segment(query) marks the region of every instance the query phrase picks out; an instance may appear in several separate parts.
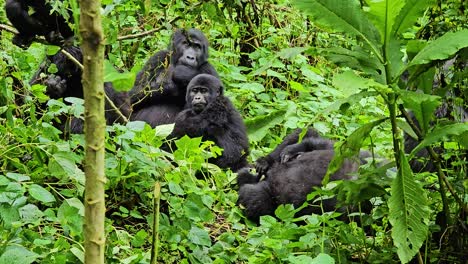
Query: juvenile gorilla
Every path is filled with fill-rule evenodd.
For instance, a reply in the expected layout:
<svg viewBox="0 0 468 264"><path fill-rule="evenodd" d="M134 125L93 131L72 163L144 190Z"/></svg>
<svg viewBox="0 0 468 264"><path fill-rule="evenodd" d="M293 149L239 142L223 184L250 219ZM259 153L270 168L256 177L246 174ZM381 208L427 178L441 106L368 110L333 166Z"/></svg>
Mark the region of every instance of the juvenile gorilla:
<svg viewBox="0 0 468 264"><path fill-rule="evenodd" d="M18 46L24 48L28 48L36 36L44 36L48 43L56 45L61 45L65 39L67 39L73 36L73 32L64 18L55 12L52 12L52 8L48 2L44 0L6 0L5 7L6 14L8 18L13 25L19 32L13 39L13 43ZM34 13L30 14L30 9L32 9Z"/></svg>
<svg viewBox="0 0 468 264"><path fill-rule="evenodd" d="M218 77L217 72L208 61L208 41L201 31L194 29L187 30L178 30L173 34L169 50L160 51L151 57L138 74L136 78L134 88L129 92L134 111L131 119L145 121L153 127L162 124L173 123L177 114L184 109L185 101L185 97L188 84L193 77L199 74L204 73Z"/></svg>
<svg viewBox="0 0 468 264"><path fill-rule="evenodd" d="M58 53L48 58L41 66L30 81L30 85L37 84L42 84L46 86L46 93L50 98L55 99L70 97L84 98L83 87L81 82L82 70L78 66L61 52ZM115 91L111 83L107 81L104 85L104 90L107 96L121 113L124 116L128 118L131 112L131 106L128 94L127 92L119 92ZM84 124L83 120L74 118L67 120L66 117L61 118L62 123L58 126L63 132L79 133L83 133ZM106 99L105 112L106 123L109 125L114 123L123 121L120 114L113 108ZM64 49L73 56L77 61L82 62L82 53L80 48L71 46ZM47 74L47 69L50 65L52 63L56 65L57 71L55 74ZM46 73L45 77L41 76Z"/></svg>
<svg viewBox="0 0 468 264"><path fill-rule="evenodd" d="M246 128L240 115L227 97L223 96L223 87L221 81L217 78L211 75L205 74L201 74L193 78L188 85L186 97L186 109L179 113L176 118L173 131L167 138L179 138L185 135L192 137L201 137L205 140L210 140L223 149L223 155L210 161L222 168L229 168L234 171L239 169L248 165L246 159L249 152L249 144L246 131Z"/></svg>
<svg viewBox="0 0 468 264"><path fill-rule="evenodd" d="M273 164L282 162L282 164L294 158L301 153L315 150L328 149L333 149L334 142L328 139L322 138L316 130L312 128L309 128L303 138L301 142L299 142L299 138L302 131L302 129L297 129L292 133L285 137L282 143L275 148L271 153L264 157L258 159L255 166L259 177L266 174Z"/></svg>
<svg viewBox="0 0 468 264"><path fill-rule="evenodd" d="M321 182L327 171L330 162L334 155L333 149L323 149L304 152L295 158L284 163L278 162L274 163L267 172L265 180L257 181L258 176L251 174L247 168L243 169L238 172L239 193L238 203L244 207L244 211L247 218L258 222L261 215L273 215L277 207L282 204L291 204L296 208L302 205L307 199L307 195L316 187L321 186ZM330 180L350 180L354 178L354 173L359 169L359 162L352 160L345 160L341 168L330 177ZM314 213L318 214L322 213L321 208L313 205L310 205L296 214L296 217L303 215ZM322 206L324 211L334 211L336 204L336 199L327 199L322 201ZM370 155L363 151L360 158L365 158Z"/></svg>

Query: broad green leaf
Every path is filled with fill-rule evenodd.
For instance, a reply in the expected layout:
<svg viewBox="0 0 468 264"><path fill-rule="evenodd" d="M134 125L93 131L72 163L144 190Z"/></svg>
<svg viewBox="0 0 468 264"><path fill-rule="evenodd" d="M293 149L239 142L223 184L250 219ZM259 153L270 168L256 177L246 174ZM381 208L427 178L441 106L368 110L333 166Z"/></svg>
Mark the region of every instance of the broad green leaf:
<svg viewBox="0 0 468 264"><path fill-rule="evenodd" d="M56 152L49 160L48 169L51 174L57 176L55 177L68 176L74 174L78 168L77 167L74 160L73 153L61 152Z"/></svg>
<svg viewBox="0 0 468 264"><path fill-rule="evenodd" d="M19 245L15 245L11 246L8 246L0 257L0 264L13 264L18 263L25 264L29 264L34 262L38 259L39 255Z"/></svg>
<svg viewBox="0 0 468 264"><path fill-rule="evenodd" d="M334 264L335 262L335 260L329 255L325 253L320 253L309 263L312 264Z"/></svg>
<svg viewBox="0 0 468 264"><path fill-rule="evenodd" d="M415 65L424 64L428 63L435 60L442 60L447 59L454 55L458 51L463 48L468 47L468 29L464 29L456 32L447 32L442 36L436 39L423 48L413 59L409 64L408 67Z"/></svg>
<svg viewBox="0 0 468 264"><path fill-rule="evenodd" d="M419 122L419 126L424 132L428 131L430 121L433 116L434 111L440 104L440 97L431 95L424 94L412 91L400 90L400 97L403 102L405 108L411 109L414 115Z"/></svg>
<svg viewBox="0 0 468 264"><path fill-rule="evenodd" d="M394 25L396 19L404 5L406 1L402 0L386 0L378 1L366 0L369 7L369 19L372 21L379 32L381 37L381 43L385 44L389 42L392 36L391 31Z"/></svg>
<svg viewBox="0 0 468 264"><path fill-rule="evenodd" d="M107 82L112 82L113 88L117 91L127 91L131 89L133 87L136 76L136 73L132 72L124 72L122 73L116 70L112 64L112 63L107 60L105 60L104 67L104 81Z"/></svg>
<svg viewBox="0 0 468 264"><path fill-rule="evenodd" d="M39 185L35 184L31 184L33 185L29 186L29 194L35 199L44 203L50 203L55 201L55 197L47 190Z"/></svg>
<svg viewBox="0 0 468 264"><path fill-rule="evenodd" d="M416 24L418 18L421 17L428 7L435 1L433 0L405 0L406 3L399 13L398 17L395 19L392 32L394 36L401 35L411 27Z"/></svg>
<svg viewBox="0 0 468 264"><path fill-rule="evenodd" d="M374 56L368 51L360 47L353 47L353 51L342 47L328 47L323 49L318 49L319 53L336 64L341 66L350 68L358 71L363 72L372 77L378 82L383 83L384 79L382 73L385 72L384 65Z"/></svg>
<svg viewBox="0 0 468 264"><path fill-rule="evenodd" d="M247 130L250 141L257 142L261 140L269 131L272 127L283 122L285 117L286 111L284 110L279 110L271 113L267 115L257 116L257 117L246 120L245 123L247 127Z"/></svg>
<svg viewBox="0 0 468 264"><path fill-rule="evenodd" d="M205 229L203 229L193 226L195 227L192 227L188 235L188 240L190 241L194 244L204 246L210 246L211 244L211 240L208 233Z"/></svg>
<svg viewBox="0 0 468 264"><path fill-rule="evenodd" d="M419 250L428 234L429 211L426 194L424 190L415 180L412 172L404 153L400 151L400 167L391 187L391 195L388 202L389 210L389 220L393 227L392 232L392 236L394 243L397 248L397 253L401 262L406 263L410 261Z"/></svg>
<svg viewBox="0 0 468 264"><path fill-rule="evenodd" d="M440 142L447 137L453 137L454 141L458 141L461 145L466 146L468 145L468 142L464 142L462 137L460 136L467 132L468 132L468 123L457 123L455 124L447 125L435 128L434 130L427 134L420 144L413 149L411 153L411 156L415 155L420 149L424 147L435 143Z"/></svg>
<svg viewBox="0 0 468 264"><path fill-rule="evenodd" d="M18 173L7 172L5 176L6 176L6 177L19 182L26 181L30 180L30 177L26 175Z"/></svg>
<svg viewBox="0 0 468 264"><path fill-rule="evenodd" d="M31 204L27 204L19 209L19 212L23 221L26 223L32 223L40 219L45 214L35 205Z"/></svg>
<svg viewBox="0 0 468 264"><path fill-rule="evenodd" d="M350 96L357 93L361 90L367 88L369 88L370 84L368 79L363 77L359 76L352 71L345 71L345 72L337 74L334 75L332 81L333 85L341 91L343 92L343 96L346 97Z"/></svg>
<svg viewBox="0 0 468 264"><path fill-rule="evenodd" d="M347 137L346 141L343 142L337 151L335 151L335 154L328 167L327 173L321 183L325 186L329 181L330 176L341 168L343 162L345 158L356 156L360 153L361 146L363 141L367 138L374 127L379 125L387 119L383 118L370 123L364 125L355 130L351 135Z"/></svg>
<svg viewBox="0 0 468 264"><path fill-rule="evenodd" d="M380 37L377 30L371 22L367 18L366 14L361 9L359 1L353 0L341 1L343 0L295 0L294 2L300 9L305 11L312 16L314 22L324 27L341 32L362 38L363 40L380 60L383 61L381 54L380 43Z"/></svg>

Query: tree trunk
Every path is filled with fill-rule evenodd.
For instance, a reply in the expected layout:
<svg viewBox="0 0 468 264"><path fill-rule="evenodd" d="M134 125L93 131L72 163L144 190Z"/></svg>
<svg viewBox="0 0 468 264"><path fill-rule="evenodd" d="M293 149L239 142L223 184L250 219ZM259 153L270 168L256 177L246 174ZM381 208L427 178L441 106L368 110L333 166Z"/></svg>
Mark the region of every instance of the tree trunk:
<svg viewBox="0 0 468 264"><path fill-rule="evenodd" d="M84 223L85 251L85 263L104 263L105 239L104 229L105 209L104 187L106 180L104 168L105 157L104 147L105 127L106 123L104 113L103 65L104 53L103 35L100 15L101 1L87 0L82 0L80 3L81 12L80 23L80 32L82 39L83 63L84 68L82 79L84 92L85 110L85 138L86 142L85 153L85 173L86 177L85 194L85 219Z"/></svg>

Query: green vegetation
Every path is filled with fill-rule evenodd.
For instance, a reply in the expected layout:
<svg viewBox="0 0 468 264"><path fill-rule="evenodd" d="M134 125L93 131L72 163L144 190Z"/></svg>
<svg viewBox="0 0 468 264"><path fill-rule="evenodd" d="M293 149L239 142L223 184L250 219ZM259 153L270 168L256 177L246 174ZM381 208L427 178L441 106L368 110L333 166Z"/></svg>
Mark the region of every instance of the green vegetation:
<svg viewBox="0 0 468 264"><path fill-rule="evenodd" d="M103 2L102 17L106 40L106 80L122 91L131 88L135 74L152 54L167 47L174 28L195 27L203 31L210 41L210 60L220 75L229 96L242 114L248 127L252 162L269 152L292 130L312 125L324 136L339 141L339 150L329 170L336 169L342 160L363 148L395 162L397 169L379 173L362 167L360 180L314 191L312 195L333 195L337 189L339 197L348 202L371 198L374 205L371 214L362 215L360 223L339 221L333 212L294 219L291 206L279 206L276 217L262 217L260 225L247 221L237 205L236 175L205 163L210 156L219 154L220 149L210 143L184 137L177 142L178 150L172 154L163 153L159 148L172 127L164 126L153 129L141 122L108 126L106 133L106 263L150 263L153 237L157 240L155 250L159 263L385 263L417 261L421 263L463 263L467 260L468 234L466 230L468 210L467 173L468 124L461 122L462 110L468 110L468 21L466 1L425 1L421 0L367 1L344 0L216 1L129 1L107 0ZM55 53L57 48L35 43L26 52L11 44L13 34L1 29L0 49L0 263L79 263L84 260L84 135L73 135L64 138L52 124L52 120L62 113L78 116L83 112L83 101L75 99L72 107L61 100L48 100L43 85L30 86L28 82L47 54ZM435 173L412 173L408 163L410 156L403 153L402 130L420 138L418 149L427 147L438 169ZM410 109L421 125L420 131L414 132L405 117ZM446 101L447 114L434 121L434 110ZM204 166L209 172L203 181L194 176ZM0 10L0 24L8 24L5 13ZM439 155L433 149L442 145L446 151ZM75 5L74 1L66 1L60 9ZM152 233L155 226L160 226L157 236ZM443 63L454 58L451 66Z"/></svg>

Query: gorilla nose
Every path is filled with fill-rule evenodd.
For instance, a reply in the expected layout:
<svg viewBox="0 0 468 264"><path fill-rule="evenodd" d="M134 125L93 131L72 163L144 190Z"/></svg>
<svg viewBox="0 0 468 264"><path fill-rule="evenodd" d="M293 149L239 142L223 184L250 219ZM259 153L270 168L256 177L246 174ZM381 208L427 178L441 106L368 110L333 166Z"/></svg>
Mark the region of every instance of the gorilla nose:
<svg viewBox="0 0 468 264"><path fill-rule="evenodd" d="M191 56L186 56L186 59L189 61L194 61L195 59L195 57Z"/></svg>

